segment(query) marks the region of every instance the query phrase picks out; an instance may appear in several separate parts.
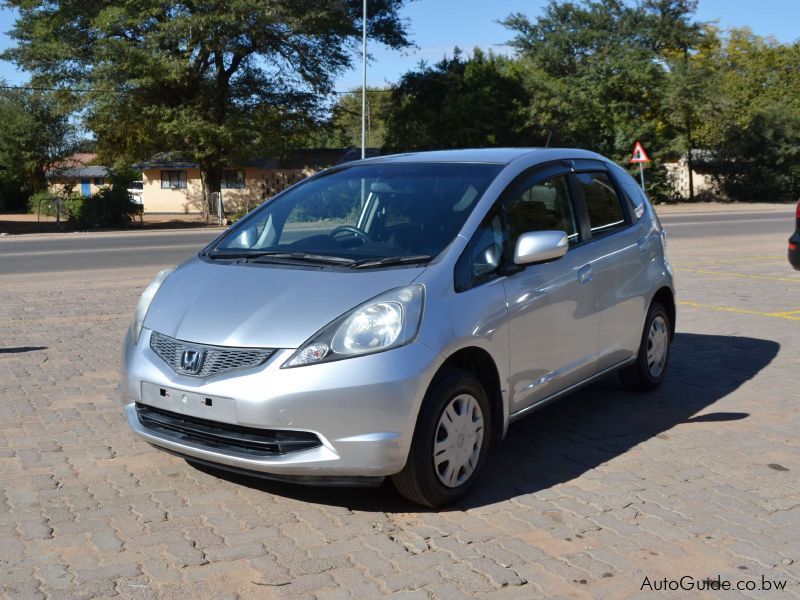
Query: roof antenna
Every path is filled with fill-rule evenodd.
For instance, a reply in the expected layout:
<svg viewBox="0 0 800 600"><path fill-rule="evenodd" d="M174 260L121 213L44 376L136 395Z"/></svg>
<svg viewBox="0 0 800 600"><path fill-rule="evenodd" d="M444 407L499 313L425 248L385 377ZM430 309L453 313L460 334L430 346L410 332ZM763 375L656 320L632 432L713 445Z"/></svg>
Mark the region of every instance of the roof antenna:
<svg viewBox="0 0 800 600"><path fill-rule="evenodd" d="M549 130L548 133L547 142L546 140L545 148L549 148L549 146L552 134L552 130Z"/></svg>

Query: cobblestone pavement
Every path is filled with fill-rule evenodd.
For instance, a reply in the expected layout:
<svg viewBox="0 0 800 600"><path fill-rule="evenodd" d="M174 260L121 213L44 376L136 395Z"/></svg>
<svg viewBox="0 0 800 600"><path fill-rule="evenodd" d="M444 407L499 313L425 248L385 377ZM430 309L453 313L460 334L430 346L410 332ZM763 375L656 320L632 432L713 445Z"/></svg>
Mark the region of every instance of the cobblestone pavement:
<svg viewBox="0 0 800 600"><path fill-rule="evenodd" d="M388 595L404 598L658 597L641 584L689 576L755 583L756 591L726 593L723 597L785 597L800 592L800 413L797 409L800 337L800 276L786 264L784 236L681 240L669 246L682 302L669 375L659 392L642 396L626 394L612 377L513 425L470 498L460 505L438 512L423 511L401 500L389 485L376 490L307 489L203 471L134 439L123 420L115 392L119 346L138 295L155 269L0 277L0 595L11 598L202 598L373 598ZM788 582L784 593L760 591L762 579Z"/></svg>

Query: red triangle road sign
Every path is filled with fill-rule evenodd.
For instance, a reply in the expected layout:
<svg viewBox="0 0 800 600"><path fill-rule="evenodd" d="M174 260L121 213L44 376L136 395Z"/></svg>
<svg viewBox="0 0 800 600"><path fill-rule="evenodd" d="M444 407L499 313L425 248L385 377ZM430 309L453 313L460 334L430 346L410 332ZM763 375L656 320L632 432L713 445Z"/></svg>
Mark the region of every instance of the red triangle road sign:
<svg viewBox="0 0 800 600"><path fill-rule="evenodd" d="M651 162L640 142L637 139L631 156L630 163L642 163Z"/></svg>

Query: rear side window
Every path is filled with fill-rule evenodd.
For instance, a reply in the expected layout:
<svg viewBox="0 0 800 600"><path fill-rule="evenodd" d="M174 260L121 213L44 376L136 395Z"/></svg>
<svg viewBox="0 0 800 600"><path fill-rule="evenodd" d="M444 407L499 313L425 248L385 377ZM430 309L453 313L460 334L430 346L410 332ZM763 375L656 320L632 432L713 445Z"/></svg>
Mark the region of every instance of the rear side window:
<svg viewBox="0 0 800 600"><path fill-rule="evenodd" d="M607 173L583 173L575 174L584 196L588 213L592 237L598 237L618 230L627 226L621 203L614 186Z"/></svg>

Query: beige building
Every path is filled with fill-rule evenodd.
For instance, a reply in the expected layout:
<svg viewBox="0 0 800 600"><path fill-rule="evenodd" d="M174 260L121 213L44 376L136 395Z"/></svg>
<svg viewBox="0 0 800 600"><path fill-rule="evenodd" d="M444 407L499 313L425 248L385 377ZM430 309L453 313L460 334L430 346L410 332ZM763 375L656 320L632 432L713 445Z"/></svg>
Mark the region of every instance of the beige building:
<svg viewBox="0 0 800 600"><path fill-rule="evenodd" d="M91 196L109 184L107 167L92 164L96 159L96 154L90 153L76 153L54 165L46 174L49 191L56 195L65 195L64 192L79 193L85 197Z"/></svg>
<svg viewBox="0 0 800 600"><path fill-rule="evenodd" d="M323 169L349 158L344 150L323 149L299 151L286 160L262 159L224 169L221 184L221 194L225 212L230 213L243 209L248 210L289 186ZM197 164L174 156L160 155L149 161L139 163L136 167L142 170L142 200L145 213L178 214L192 214L203 213L203 186L200 169Z"/></svg>
<svg viewBox="0 0 800 600"><path fill-rule="evenodd" d="M685 156L674 162L664 163L671 186L680 197L684 199L689 199L689 171L687 158ZM697 159L697 151L692 153L697 163L693 165L692 176L694 192L695 196L714 194L715 190L714 181L710 174L704 172L700 167L702 161Z"/></svg>

